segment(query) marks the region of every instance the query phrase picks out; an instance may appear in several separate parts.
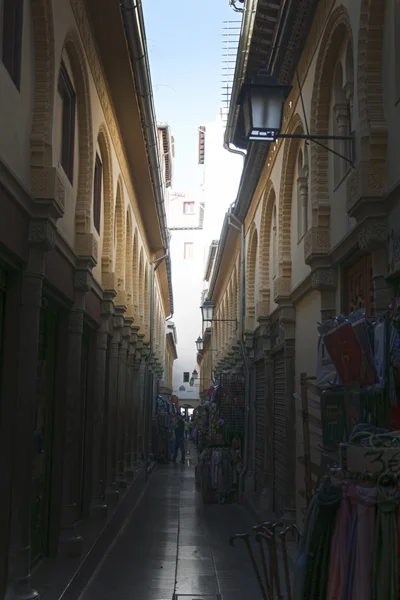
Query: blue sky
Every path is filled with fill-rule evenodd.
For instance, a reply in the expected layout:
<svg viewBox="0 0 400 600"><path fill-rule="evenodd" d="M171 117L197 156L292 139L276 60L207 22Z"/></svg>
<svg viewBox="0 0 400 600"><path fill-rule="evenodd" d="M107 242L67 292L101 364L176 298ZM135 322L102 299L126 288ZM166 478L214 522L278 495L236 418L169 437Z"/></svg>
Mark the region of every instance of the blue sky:
<svg viewBox="0 0 400 600"><path fill-rule="evenodd" d="M198 126L214 120L219 111L221 100L222 62L222 29L224 20L239 20L241 15L233 11L229 6L228 0L143 0L143 7L157 120L169 122L175 140L174 189L187 190L198 182L197 152Z"/></svg>

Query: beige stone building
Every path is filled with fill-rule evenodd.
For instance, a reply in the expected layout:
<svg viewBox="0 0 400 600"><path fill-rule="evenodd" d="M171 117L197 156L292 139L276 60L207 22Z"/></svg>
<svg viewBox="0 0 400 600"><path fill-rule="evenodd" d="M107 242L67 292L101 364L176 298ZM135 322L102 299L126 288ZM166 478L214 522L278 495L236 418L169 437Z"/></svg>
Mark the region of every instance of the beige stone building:
<svg viewBox="0 0 400 600"><path fill-rule="evenodd" d="M364 306L370 315L386 309L399 281L400 214L399 193L400 170L396 159L399 149L400 72L399 67L400 3L382 0L298 0L281 12L283 1L246 0L225 142L227 149L238 149L244 153L244 168L237 199L224 224L213 268L209 270L208 296L215 306L215 319L238 319L238 328L230 322L214 322L212 331L214 373L228 372L240 365L248 376L248 402L244 476L246 496L262 512L300 520L304 494L304 478L300 458L303 454L301 411L293 396L300 391L300 374L316 375L317 323L333 315ZM266 68L283 83L293 86L284 106L282 133L296 136L304 134L343 137L354 136L354 144L345 139L325 140L330 151L315 142L299 138L279 139L272 143L245 140L242 107L237 99L242 84ZM210 376L209 342L200 356L203 381Z"/></svg>
<svg viewBox="0 0 400 600"><path fill-rule="evenodd" d="M2 486L0 497L0 598L38 598L30 583L30 571L35 565L34 585L48 589L46 557L84 556L103 531L120 498L132 492L132 482L149 458L152 402L161 382L170 390L176 349L164 321L174 312L164 197L171 182L172 139L165 125L158 131L155 119L141 5L132 7L130 2L101 2L89 0L1 0L0 5L0 370L0 467ZM66 586L75 569L67 568L56 585Z"/></svg>

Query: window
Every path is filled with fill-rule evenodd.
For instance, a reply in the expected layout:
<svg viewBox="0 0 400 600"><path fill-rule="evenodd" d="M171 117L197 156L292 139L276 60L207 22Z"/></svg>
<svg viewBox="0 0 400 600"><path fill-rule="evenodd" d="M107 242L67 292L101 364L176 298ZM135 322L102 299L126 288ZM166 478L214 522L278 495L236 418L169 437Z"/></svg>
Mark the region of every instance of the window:
<svg viewBox="0 0 400 600"><path fill-rule="evenodd" d="M185 260L189 260L193 259L193 243L189 242L184 244L184 258Z"/></svg>
<svg viewBox="0 0 400 600"><path fill-rule="evenodd" d="M190 375L189 372L184 372L183 375L183 382L185 383L189 382Z"/></svg>
<svg viewBox="0 0 400 600"><path fill-rule="evenodd" d="M73 183L74 158L75 124L76 95L70 78L64 63L61 63L58 85L58 90L62 100L62 129L61 152L61 164L70 182Z"/></svg>
<svg viewBox="0 0 400 600"><path fill-rule="evenodd" d="M2 49L2 59L3 63L15 85L19 89L20 85L22 44L23 16L23 0L4 0L3 7Z"/></svg>
<svg viewBox="0 0 400 600"><path fill-rule="evenodd" d="M184 202L183 205L183 210L184 214L193 215L195 212L195 203L193 202Z"/></svg>
<svg viewBox="0 0 400 600"><path fill-rule="evenodd" d="M93 205L93 209L94 225L98 233L100 234L101 214L102 183L102 164L99 156L96 154L95 166L94 177L94 186Z"/></svg>

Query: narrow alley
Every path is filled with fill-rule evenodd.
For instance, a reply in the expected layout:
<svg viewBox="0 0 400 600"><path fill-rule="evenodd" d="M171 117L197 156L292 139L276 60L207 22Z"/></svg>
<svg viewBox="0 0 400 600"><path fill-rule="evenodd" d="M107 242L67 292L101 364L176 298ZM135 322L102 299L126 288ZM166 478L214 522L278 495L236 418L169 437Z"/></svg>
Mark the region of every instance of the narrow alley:
<svg viewBox="0 0 400 600"><path fill-rule="evenodd" d="M169 600L187 597L213 600L219 597L223 600L240 600L245 597L254 600L262 598L244 545L229 547L229 538L232 533L249 531L254 523L246 509L236 504L226 505L204 505L195 485L195 466L197 454L192 444L188 450L186 465L159 465L151 475L144 493L137 506L130 515L81 595L79 600L99 600L112 598L112 600Z"/></svg>

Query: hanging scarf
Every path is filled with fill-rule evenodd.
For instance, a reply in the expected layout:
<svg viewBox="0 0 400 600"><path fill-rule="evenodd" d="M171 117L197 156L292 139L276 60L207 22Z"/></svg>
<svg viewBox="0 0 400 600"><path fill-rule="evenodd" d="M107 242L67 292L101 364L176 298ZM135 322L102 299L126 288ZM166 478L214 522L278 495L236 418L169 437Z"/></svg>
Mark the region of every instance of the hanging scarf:
<svg viewBox="0 0 400 600"><path fill-rule="evenodd" d="M378 509L376 519L373 558L373 565L372 588L371 600L398 600L398 564L397 519L398 503L399 499L397 491L388 488L379 490L377 505Z"/></svg>
<svg viewBox="0 0 400 600"><path fill-rule="evenodd" d="M304 600L319 599L325 599L326 597L329 574L330 548L336 520L337 513L341 502L341 492L340 488L334 487L329 480L325 480L322 485L318 493L317 500L318 511L310 544L309 551L303 596Z"/></svg>
<svg viewBox="0 0 400 600"><path fill-rule="evenodd" d="M340 600L342 596L346 561L347 538L351 519L351 507L347 495L348 487L345 482L342 487L342 501L338 513L331 545L330 556L329 576L327 600Z"/></svg>
<svg viewBox="0 0 400 600"><path fill-rule="evenodd" d="M355 484L348 487L348 497L351 507L351 522L347 541L346 556L346 564L342 594L342 600L352 600L352 593L354 581L356 560L357 541L358 519L356 488Z"/></svg>
<svg viewBox="0 0 400 600"><path fill-rule="evenodd" d="M372 567L373 551L375 520L376 503L377 497L377 488L368 488L361 486L357 486L356 494L358 505L357 507L358 515L357 543L355 571L352 600L371 600Z"/></svg>

